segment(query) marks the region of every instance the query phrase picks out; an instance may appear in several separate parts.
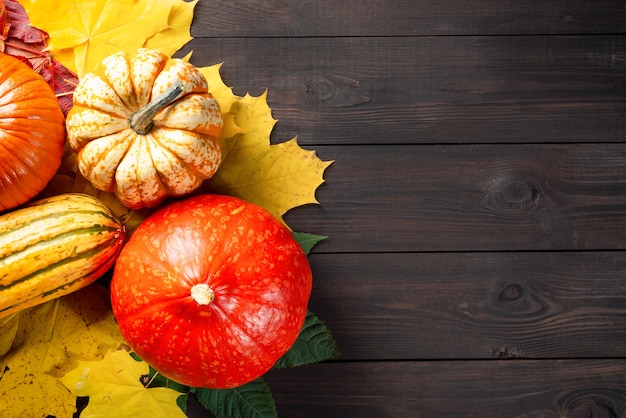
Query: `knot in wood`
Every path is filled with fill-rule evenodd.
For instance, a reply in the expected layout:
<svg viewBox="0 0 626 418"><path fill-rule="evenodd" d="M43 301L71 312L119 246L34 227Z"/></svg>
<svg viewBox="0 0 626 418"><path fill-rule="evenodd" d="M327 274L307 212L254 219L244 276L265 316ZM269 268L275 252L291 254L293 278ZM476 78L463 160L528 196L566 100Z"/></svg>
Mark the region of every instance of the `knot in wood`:
<svg viewBox="0 0 626 418"><path fill-rule="evenodd" d="M498 295L498 302L506 304L510 306L514 306L518 305L524 301L525 297L525 290L521 285L517 284L507 284Z"/></svg>
<svg viewBox="0 0 626 418"><path fill-rule="evenodd" d="M602 405L584 405L576 408L572 413L571 418L616 418L615 414L608 408Z"/></svg>
<svg viewBox="0 0 626 418"><path fill-rule="evenodd" d="M338 92L338 88L334 84L334 83L325 77L315 74L309 74L305 79L305 86L307 95L319 101L325 101L335 96Z"/></svg>
<svg viewBox="0 0 626 418"><path fill-rule="evenodd" d="M542 193L538 184L526 178L507 178L492 183L487 193L486 205L490 208L498 212L508 212L506 213L517 212L525 213L533 211L538 206L540 197Z"/></svg>
<svg viewBox="0 0 626 418"><path fill-rule="evenodd" d="M567 393L558 403L563 405L564 417L571 418L615 418L624 416L624 405L626 405L626 397L620 390L600 389L586 388Z"/></svg>
<svg viewBox="0 0 626 418"><path fill-rule="evenodd" d="M512 207L520 207L527 203L534 202L538 194L537 189L529 182L525 180L520 181L514 181L503 184L497 195L502 203Z"/></svg>
<svg viewBox="0 0 626 418"><path fill-rule="evenodd" d="M542 318L553 315L562 309L559 305L541 293L538 293L531 284L515 282L501 285L494 294L486 308L491 314L496 315L501 319L506 317L511 318L523 319L525 321L540 321Z"/></svg>
<svg viewBox="0 0 626 418"><path fill-rule="evenodd" d="M309 100L325 105L340 106L346 106L346 107L358 105L369 102L370 98L360 92L360 85L359 81L345 76L329 74L325 75L321 74L305 74L303 77L305 93Z"/></svg>

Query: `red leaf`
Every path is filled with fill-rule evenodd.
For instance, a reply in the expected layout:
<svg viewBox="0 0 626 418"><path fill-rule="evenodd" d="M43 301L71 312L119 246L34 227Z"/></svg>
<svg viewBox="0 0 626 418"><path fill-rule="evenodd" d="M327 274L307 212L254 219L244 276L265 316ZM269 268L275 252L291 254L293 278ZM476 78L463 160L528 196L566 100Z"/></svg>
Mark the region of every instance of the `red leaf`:
<svg viewBox="0 0 626 418"><path fill-rule="evenodd" d="M0 0L0 50L27 63L47 81L57 96L61 108L66 115L72 106L72 93L78 83L78 78L75 73L65 67L53 58L49 53L45 51L48 34L41 30L32 26L24 8L14 0ZM5 30L6 34L2 37Z"/></svg>
<svg viewBox="0 0 626 418"><path fill-rule="evenodd" d="M48 56L41 62L41 67L34 67L35 70L40 73L52 88L56 95L60 106L66 116L73 105L73 98L72 94L78 83L78 76L54 59Z"/></svg>
<svg viewBox="0 0 626 418"><path fill-rule="evenodd" d="M7 39L9 33L10 27L10 23L9 23L6 9L4 3L0 3L0 40L4 40Z"/></svg>
<svg viewBox="0 0 626 418"><path fill-rule="evenodd" d="M19 39L27 43L44 43L48 36L46 33L30 25L30 21L24 8L18 3L12 0L4 0L4 5L6 9L8 20L10 27L9 37Z"/></svg>

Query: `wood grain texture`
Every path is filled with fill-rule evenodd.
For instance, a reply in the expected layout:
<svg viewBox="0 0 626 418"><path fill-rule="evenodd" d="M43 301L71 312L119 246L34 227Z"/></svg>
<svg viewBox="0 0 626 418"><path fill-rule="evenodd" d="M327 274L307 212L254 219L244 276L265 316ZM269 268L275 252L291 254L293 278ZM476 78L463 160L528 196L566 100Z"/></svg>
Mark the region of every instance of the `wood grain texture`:
<svg viewBox="0 0 626 418"><path fill-rule="evenodd" d="M301 208L288 213L285 219L296 230L330 236L313 251L335 252L503 251L538 250L601 250L626 248L626 147L620 144L578 144L574 145L529 145L359 146L315 147L321 158L336 161L326 172L327 184L316 193L321 205Z"/></svg>
<svg viewBox="0 0 626 418"><path fill-rule="evenodd" d="M321 205L298 208L284 217L294 230L329 236L310 255L315 280L310 307L330 327L344 355L336 361L267 374L281 418L626 418L626 35L626 7L622 0L585 1L487 0L481 2L405 0L328 1L324 0L221 0L198 3L191 34L196 38L179 53L193 52L192 62L204 66L222 62L222 78L238 94L261 95L267 88L269 105L278 121L271 138L276 144L298 135L298 142L325 160L335 160L316 195Z"/></svg>
<svg viewBox="0 0 626 418"><path fill-rule="evenodd" d="M298 135L301 144L402 144L465 143L620 142L626 140L626 71L626 43L623 38L610 36L558 36L548 37L526 36L478 37L342 38L275 38L195 39L184 51L194 50L193 62L204 65L223 62L222 77L239 94L260 95L267 87L270 106L279 122L275 131L274 140L284 140Z"/></svg>
<svg viewBox="0 0 626 418"><path fill-rule="evenodd" d="M512 361L374 362L343 364L326 364L272 372L267 378L277 401L279 416L293 418L396 418L400 417L423 418L483 418L487 417L510 418L585 418L594 417L618 418L626 416L626 360L557 360L553 361Z"/></svg>
<svg viewBox="0 0 626 418"><path fill-rule="evenodd" d="M622 33L626 30L626 13L623 2L614 0L572 0L565 2L526 0L491 0L476 2L409 0L364 0L358 1L302 0L296 2L287 0L249 0L227 1L222 0L198 4L192 32L193 37L237 37L368 36L400 36L478 34L500 35L507 34Z"/></svg>
<svg viewBox="0 0 626 418"><path fill-rule="evenodd" d="M626 252L488 252L484 253L360 254L315 254L310 257L315 278L310 307L331 329L343 354L340 361L371 361L421 359L537 359L626 357L626 279Z"/></svg>

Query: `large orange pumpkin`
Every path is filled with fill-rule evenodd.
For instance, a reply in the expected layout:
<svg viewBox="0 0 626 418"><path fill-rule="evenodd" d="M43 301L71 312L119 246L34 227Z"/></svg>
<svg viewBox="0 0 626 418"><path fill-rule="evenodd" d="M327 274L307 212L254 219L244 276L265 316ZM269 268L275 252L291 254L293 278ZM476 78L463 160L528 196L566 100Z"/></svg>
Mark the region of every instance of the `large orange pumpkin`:
<svg viewBox="0 0 626 418"><path fill-rule="evenodd" d="M40 192L55 174L61 163L65 139L64 116L52 89L42 77L26 64L8 54L0 53L0 211L10 209L28 201Z"/></svg>
<svg viewBox="0 0 626 418"><path fill-rule="evenodd" d="M169 196L181 196L196 190L203 181L215 173L221 161L220 135L223 122L218 103L208 91L207 81L196 67L180 59L170 59L158 50L140 49L134 57L122 52L106 57L98 71L84 75L74 92L74 105L67 118L68 143L78 154L78 166L81 174L97 189L115 193L124 205L133 209L155 206Z"/></svg>
<svg viewBox="0 0 626 418"><path fill-rule="evenodd" d="M312 273L306 255L289 230L261 207L234 197L215 195L198 195L162 207L139 225L117 259L111 284L112 307L123 336L136 353L163 375L180 383L195 387L230 388L245 384L266 373L295 342L305 320L312 284Z"/></svg>

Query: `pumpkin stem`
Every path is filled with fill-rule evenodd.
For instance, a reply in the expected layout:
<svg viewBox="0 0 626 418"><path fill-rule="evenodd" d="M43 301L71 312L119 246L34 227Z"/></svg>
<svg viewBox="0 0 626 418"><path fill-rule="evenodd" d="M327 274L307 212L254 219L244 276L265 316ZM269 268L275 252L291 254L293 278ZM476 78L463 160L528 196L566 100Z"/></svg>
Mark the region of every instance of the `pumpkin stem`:
<svg viewBox="0 0 626 418"><path fill-rule="evenodd" d="M167 90L161 95L138 111L132 114L130 118L130 126L137 134L144 135L148 133L152 129L154 116L163 108L168 105L178 97L184 91L184 86L180 80L176 80L176 82Z"/></svg>
<svg viewBox="0 0 626 418"><path fill-rule="evenodd" d="M192 286L191 291L191 297L200 305L207 305L211 303L215 298L215 294L213 290L205 283L199 283Z"/></svg>

